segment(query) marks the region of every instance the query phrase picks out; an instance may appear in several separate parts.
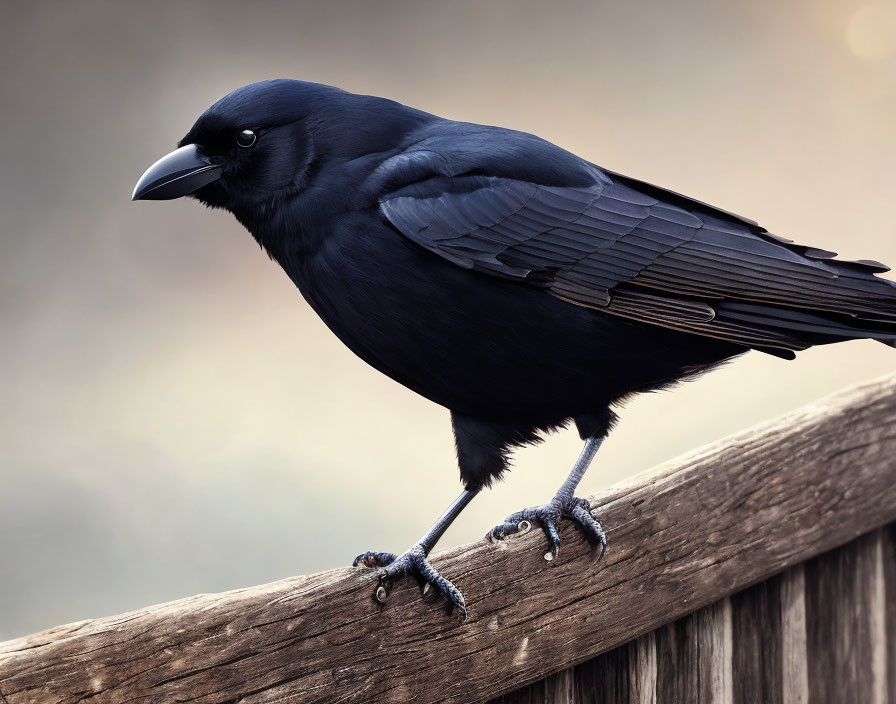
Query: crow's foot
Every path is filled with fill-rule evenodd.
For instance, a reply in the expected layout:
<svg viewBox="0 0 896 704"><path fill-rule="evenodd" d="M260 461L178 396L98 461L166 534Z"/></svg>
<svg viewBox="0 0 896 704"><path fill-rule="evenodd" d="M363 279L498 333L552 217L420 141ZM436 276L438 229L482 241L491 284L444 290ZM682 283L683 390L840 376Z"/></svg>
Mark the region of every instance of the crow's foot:
<svg viewBox="0 0 896 704"><path fill-rule="evenodd" d="M402 577L413 576L424 591L427 585L440 596L444 597L461 614L462 618L466 618L467 612L463 595L452 583L441 576L429 562L423 547L418 543L400 556L390 553L368 551L355 558L353 566L361 565L377 569L378 585L374 594L374 599L381 603L385 602L395 582Z"/></svg>
<svg viewBox="0 0 896 704"><path fill-rule="evenodd" d="M503 523L495 527L486 537L492 540L500 540L513 533L524 532L531 528L531 521L537 522L542 528L548 539L550 546L550 552L545 554L545 560L552 560L558 555L560 540L557 524L561 518L569 518L580 528L592 545L600 547L599 560L605 552L607 543L606 536L600 524L590 513L590 506L587 500L575 497L556 497L549 503L541 506L525 509L508 516Z"/></svg>

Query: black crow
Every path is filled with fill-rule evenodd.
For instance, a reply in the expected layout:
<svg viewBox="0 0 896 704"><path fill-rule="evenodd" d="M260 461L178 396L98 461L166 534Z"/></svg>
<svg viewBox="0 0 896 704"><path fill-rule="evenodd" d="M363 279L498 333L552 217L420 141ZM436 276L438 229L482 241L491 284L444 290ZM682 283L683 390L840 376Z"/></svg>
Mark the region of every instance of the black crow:
<svg viewBox="0 0 896 704"><path fill-rule="evenodd" d="M379 569L378 599L384 600L395 579L408 574L433 587L465 614L465 599L426 559L448 526L479 491L504 474L510 451L572 421L586 445L568 478L548 504L514 513L489 533L497 540L535 521L544 529L554 557L559 546L558 520L570 518L602 552L606 534L574 490L616 418L612 408L633 394L670 386L752 349L786 359L813 345L867 337L891 344L896 340L896 284L874 276L888 269L875 261L839 261L833 253L777 237L754 222L662 188L603 169L536 136L512 130L448 120L382 98L353 94L315 83L279 79L247 85L222 98L201 115L174 151L149 168L138 182L133 199L167 199L191 195L208 206L228 209L282 267L331 330L363 360L403 385L450 410L464 492L416 545L402 555L366 552L354 562Z"/></svg>

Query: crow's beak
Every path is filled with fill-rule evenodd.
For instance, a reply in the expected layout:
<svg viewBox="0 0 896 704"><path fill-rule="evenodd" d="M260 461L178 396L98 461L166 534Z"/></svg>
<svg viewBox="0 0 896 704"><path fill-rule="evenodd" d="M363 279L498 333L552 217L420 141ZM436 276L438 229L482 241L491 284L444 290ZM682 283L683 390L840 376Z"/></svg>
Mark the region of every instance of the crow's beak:
<svg viewBox="0 0 896 704"><path fill-rule="evenodd" d="M209 159L199 153L195 144L188 144L168 154L149 167L136 184L131 200L157 200L174 199L187 195L220 178L224 165L214 163Z"/></svg>

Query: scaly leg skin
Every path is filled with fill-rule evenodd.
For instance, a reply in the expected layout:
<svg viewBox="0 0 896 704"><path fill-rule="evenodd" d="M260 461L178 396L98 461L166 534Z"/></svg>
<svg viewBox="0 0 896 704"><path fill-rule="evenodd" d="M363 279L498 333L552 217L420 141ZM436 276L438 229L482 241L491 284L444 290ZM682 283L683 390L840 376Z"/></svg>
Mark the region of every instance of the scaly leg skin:
<svg viewBox="0 0 896 704"><path fill-rule="evenodd" d="M374 594L374 600L384 604L396 580L406 576L413 576L424 589L427 584L440 596L446 598L452 607L456 608L465 620L467 613L466 605L462 593L449 581L440 575L427 559L429 553L448 527L478 492L478 489L464 491L438 520L422 539L406 552L399 556L391 553L368 551L355 558L352 566L362 566L378 569L378 585Z"/></svg>
<svg viewBox="0 0 896 704"><path fill-rule="evenodd" d="M578 459L569 476L549 503L541 506L525 509L508 516L503 523L497 526L488 534L486 538L500 540L511 534L527 530L533 520L541 526L547 537L550 547L550 552L545 554L545 560L553 560L559 553L560 536L556 525L561 518L569 518L578 525L593 546L600 545L599 561L605 552L607 543L606 536L599 522L590 514L588 500L575 497L574 491L591 462L602 442L602 438L588 438Z"/></svg>

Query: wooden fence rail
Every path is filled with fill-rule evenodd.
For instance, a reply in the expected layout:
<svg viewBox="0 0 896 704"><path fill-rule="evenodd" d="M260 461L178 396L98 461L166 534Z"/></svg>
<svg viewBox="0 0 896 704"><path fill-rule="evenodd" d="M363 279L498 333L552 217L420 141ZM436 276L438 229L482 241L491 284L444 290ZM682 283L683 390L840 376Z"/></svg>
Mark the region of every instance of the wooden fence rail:
<svg viewBox="0 0 896 704"><path fill-rule="evenodd" d="M896 522L776 575L589 660L493 700L490 704L896 704Z"/></svg>
<svg viewBox="0 0 896 704"><path fill-rule="evenodd" d="M644 474L591 499L609 533L610 549L601 564L571 526L562 528L564 547L558 560L545 563L543 537L537 530L494 545L483 541L440 553L434 560L441 572L457 583L467 597L471 616L464 622L423 601L410 583L394 590L385 606L371 600L373 573L348 568L220 594L198 596L117 616L75 623L0 644L0 703L30 702L193 702L200 704L297 702L484 702L570 668L896 520L896 375L840 393Z"/></svg>

